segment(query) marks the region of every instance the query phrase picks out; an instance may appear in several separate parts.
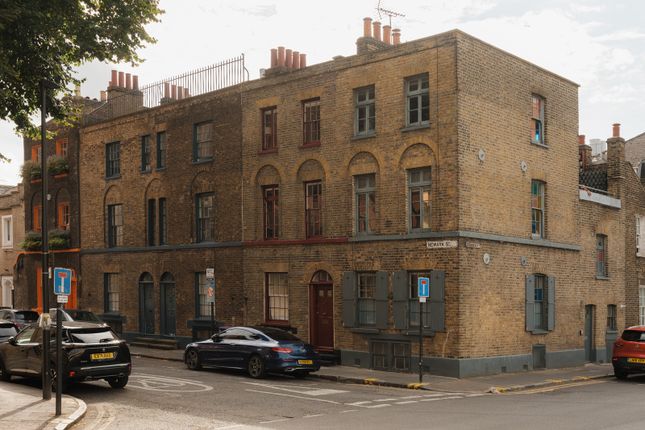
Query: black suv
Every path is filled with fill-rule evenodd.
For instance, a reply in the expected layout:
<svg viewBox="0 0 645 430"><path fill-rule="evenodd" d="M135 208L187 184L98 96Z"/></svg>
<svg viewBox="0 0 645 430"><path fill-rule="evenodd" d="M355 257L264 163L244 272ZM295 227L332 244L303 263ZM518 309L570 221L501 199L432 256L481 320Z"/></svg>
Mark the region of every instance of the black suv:
<svg viewBox="0 0 645 430"><path fill-rule="evenodd" d="M64 321L62 330L63 360L63 386L65 387L70 383L79 381L104 379L114 388L122 388L126 386L131 370L131 358L129 349L125 341L120 339L107 325L73 321ZM10 382L11 376L42 377L41 361L43 329L34 324L27 327L6 343L0 344L0 379ZM51 369L53 385L55 388L56 368L55 328L53 325L51 332L52 337L51 348L52 356Z"/></svg>

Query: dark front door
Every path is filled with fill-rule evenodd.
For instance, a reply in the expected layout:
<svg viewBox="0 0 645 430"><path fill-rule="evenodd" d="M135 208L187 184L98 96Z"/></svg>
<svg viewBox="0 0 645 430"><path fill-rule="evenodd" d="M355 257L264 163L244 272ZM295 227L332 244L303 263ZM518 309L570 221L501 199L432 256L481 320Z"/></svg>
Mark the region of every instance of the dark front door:
<svg viewBox="0 0 645 430"><path fill-rule="evenodd" d="M175 285L174 281L166 280L162 279L161 286L161 328L162 334L170 336L175 336L176 328L176 302Z"/></svg>
<svg viewBox="0 0 645 430"><path fill-rule="evenodd" d="M140 332L148 334L153 334L155 331L154 293L154 284L151 282L140 282Z"/></svg>
<svg viewBox="0 0 645 430"><path fill-rule="evenodd" d="M312 290L313 300L312 343L317 349L324 350L333 350L334 344L333 313L333 284L312 284Z"/></svg>
<svg viewBox="0 0 645 430"><path fill-rule="evenodd" d="M591 362L596 360L595 352L594 339L594 315L595 305L585 305L585 317L584 336L585 358L586 361Z"/></svg>

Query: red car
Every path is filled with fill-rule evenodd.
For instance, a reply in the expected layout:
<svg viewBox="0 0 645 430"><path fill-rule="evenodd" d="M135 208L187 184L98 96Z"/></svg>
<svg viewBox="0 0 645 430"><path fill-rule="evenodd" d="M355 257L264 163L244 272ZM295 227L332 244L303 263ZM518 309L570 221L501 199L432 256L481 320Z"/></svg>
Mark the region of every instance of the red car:
<svg viewBox="0 0 645 430"><path fill-rule="evenodd" d="M612 361L615 376L619 379L625 379L631 373L645 373L645 326L633 326L624 330L620 338L615 341L613 347L613 352Z"/></svg>

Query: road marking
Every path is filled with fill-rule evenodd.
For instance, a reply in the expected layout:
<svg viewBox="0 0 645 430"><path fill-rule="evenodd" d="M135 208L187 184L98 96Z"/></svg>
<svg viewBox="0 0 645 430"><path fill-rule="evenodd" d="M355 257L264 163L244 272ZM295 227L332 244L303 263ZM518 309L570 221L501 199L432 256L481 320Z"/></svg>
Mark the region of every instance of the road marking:
<svg viewBox="0 0 645 430"><path fill-rule="evenodd" d="M367 404L372 403L372 401L358 401L360 402L346 403L348 405L355 406L359 406Z"/></svg>
<svg viewBox="0 0 645 430"><path fill-rule="evenodd" d="M415 399L423 397L422 395L414 395L412 396L408 396L400 397L400 399Z"/></svg>
<svg viewBox="0 0 645 430"><path fill-rule="evenodd" d="M464 398L461 396L450 396L446 397L441 397L427 398L419 400L420 401L424 402L433 401L445 400L454 399L459 399Z"/></svg>
<svg viewBox="0 0 645 430"><path fill-rule="evenodd" d="M261 424L266 424L278 422L282 422L290 420L289 418L284 418L282 419L278 419L266 421L264 421L258 422Z"/></svg>
<svg viewBox="0 0 645 430"><path fill-rule="evenodd" d="M435 393L431 394L427 394L422 397L426 397L424 398L432 397L439 397L444 396L448 394L448 395L452 395L454 393Z"/></svg>
<svg viewBox="0 0 645 430"><path fill-rule="evenodd" d="M418 403L418 400L408 400L410 401L405 401L395 402L395 404L400 405L410 404L414 403Z"/></svg>
<svg viewBox="0 0 645 430"><path fill-rule="evenodd" d="M147 374L142 374L139 373L130 375L130 381L127 388L141 389L150 391L173 392L200 392L213 390L212 386L206 385L192 380L170 377L165 377Z"/></svg>
<svg viewBox="0 0 645 430"><path fill-rule="evenodd" d="M336 394L346 393L349 392L345 390L325 389L317 388L312 390L311 387L299 386L295 385L291 386L287 386L270 384L249 382L243 382L246 384L258 386L277 390L312 396L320 396Z"/></svg>
<svg viewBox="0 0 645 430"><path fill-rule="evenodd" d="M606 380L583 380L579 382L566 383L558 385L546 387L543 387L527 390L505 393L502 394L513 395L522 395L540 393L550 392L563 389L580 386L592 385L597 384L609 382Z"/></svg>
<svg viewBox="0 0 645 430"><path fill-rule="evenodd" d="M366 408L379 408L392 406L389 404L376 404L378 405L363 406Z"/></svg>
<svg viewBox="0 0 645 430"><path fill-rule="evenodd" d="M312 415L306 415L302 417L304 418L313 418L322 416L325 414L310 414Z"/></svg>
<svg viewBox="0 0 645 430"><path fill-rule="evenodd" d="M377 399L373 401L375 402L382 402L395 401L398 399L396 398L387 398L383 399Z"/></svg>
<svg viewBox="0 0 645 430"><path fill-rule="evenodd" d="M267 391L248 389L244 390L248 392L253 392L273 395L293 398L297 398L306 400L322 402L334 404L342 404L340 403L335 401L324 399L322 399L307 397L292 395L283 393L279 393Z"/></svg>
<svg viewBox="0 0 645 430"><path fill-rule="evenodd" d="M354 409L350 409L352 410L346 410L339 412L341 413L345 413L358 412L358 410Z"/></svg>

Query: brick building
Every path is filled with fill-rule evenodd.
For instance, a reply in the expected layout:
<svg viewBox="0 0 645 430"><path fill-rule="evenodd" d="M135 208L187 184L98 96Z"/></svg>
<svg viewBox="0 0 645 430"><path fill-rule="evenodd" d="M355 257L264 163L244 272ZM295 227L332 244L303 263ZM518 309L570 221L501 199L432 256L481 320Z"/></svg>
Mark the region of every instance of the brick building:
<svg viewBox="0 0 645 430"><path fill-rule="evenodd" d="M0 186L0 302L0 306L12 307L14 303L14 287L16 279L15 267L19 248L19 244L24 240L24 207L23 188L20 183L16 186Z"/></svg>
<svg viewBox="0 0 645 430"><path fill-rule="evenodd" d="M605 194L579 187L581 157L577 159L578 85L457 30L401 44L399 32L366 19L357 55L307 67L305 55L281 47L271 53L271 66L262 78L196 95L190 86L162 83L164 96L157 106L148 106L138 86L114 72L105 103L81 129L79 156L82 282L79 286L79 303L119 325L127 337L159 337L184 342L209 330L207 268L215 273L215 317L220 324L266 324L288 328L345 364L399 371L415 371L420 319L425 327L423 367L431 372L459 377L543 367L557 367L607 359L606 344L625 323L625 217L621 202L627 191L621 180L620 145L610 145ZM417 278L430 277L430 298L422 319L418 313Z"/></svg>

